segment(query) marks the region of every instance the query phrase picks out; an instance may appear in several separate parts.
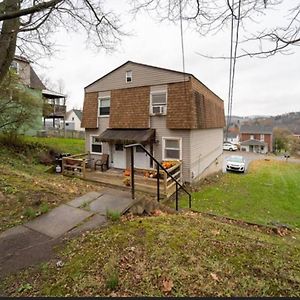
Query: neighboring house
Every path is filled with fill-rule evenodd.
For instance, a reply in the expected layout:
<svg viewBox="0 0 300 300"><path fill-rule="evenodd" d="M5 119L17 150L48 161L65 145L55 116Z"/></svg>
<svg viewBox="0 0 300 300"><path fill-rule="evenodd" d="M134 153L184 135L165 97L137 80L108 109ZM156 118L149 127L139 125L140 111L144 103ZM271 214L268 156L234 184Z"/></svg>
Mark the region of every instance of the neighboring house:
<svg viewBox="0 0 300 300"><path fill-rule="evenodd" d="M226 139L226 134L224 134L224 139L225 143L227 141L229 142L233 144L238 145L239 143L239 133L237 132L228 132L227 136L227 140Z"/></svg>
<svg viewBox="0 0 300 300"><path fill-rule="evenodd" d="M72 109L66 113L65 126L66 130L73 130L80 131L84 131L84 130L81 126L82 114L82 110L74 109Z"/></svg>
<svg viewBox="0 0 300 300"><path fill-rule="evenodd" d="M273 127L271 126L255 125L242 125L240 129L240 140L241 150L243 151L259 153L263 153L272 152L273 150Z"/></svg>
<svg viewBox="0 0 300 300"><path fill-rule="evenodd" d="M224 118L224 104L222 100L191 74L156 67L129 61L87 86L85 90L82 124L86 134L86 148L96 159L103 153L109 154L111 167L123 169L130 166L130 151L123 146L132 143L142 143L159 161L168 160L181 160L183 165L183 180L188 183L198 179L205 172L221 168L221 164L218 160L222 153ZM153 161L140 149L136 147L135 158L135 168L146 168L153 167Z"/></svg>
<svg viewBox="0 0 300 300"><path fill-rule="evenodd" d="M43 129L42 118L43 116L44 120L44 128L46 123L46 119L52 119L53 127L56 119L64 119L66 111L65 100L66 96L60 93L55 92L48 90L33 69L30 61L23 57L16 55L11 65L11 69L14 69L18 75L20 79L21 83L28 87L33 93L44 102L43 109L40 113L40 115L37 119L34 126L29 130L24 133L31 135L36 135L37 131Z"/></svg>

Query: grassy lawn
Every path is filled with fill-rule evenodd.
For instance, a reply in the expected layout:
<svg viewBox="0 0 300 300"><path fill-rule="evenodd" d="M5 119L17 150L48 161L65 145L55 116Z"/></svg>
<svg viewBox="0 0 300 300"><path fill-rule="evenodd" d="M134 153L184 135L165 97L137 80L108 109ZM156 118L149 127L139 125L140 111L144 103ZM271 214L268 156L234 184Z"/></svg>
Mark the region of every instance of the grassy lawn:
<svg viewBox="0 0 300 300"><path fill-rule="evenodd" d="M289 236L281 237L222 223L190 213L185 215L166 215L155 217L148 217L119 221L108 227L91 232L69 242L66 248L58 254L56 260L7 278L0 284L0 291L9 296L168 296L300 296L300 258L299 241ZM56 261L61 259L63 266L57 268Z"/></svg>
<svg viewBox="0 0 300 300"><path fill-rule="evenodd" d="M56 137L36 137L24 136L24 140L27 142L32 143L39 143L55 149L60 152L70 153L73 154L77 154L84 153L85 151L85 141L81 139L62 138Z"/></svg>
<svg viewBox="0 0 300 300"><path fill-rule="evenodd" d="M93 190L99 190L102 188L98 184L89 183L79 179L65 177L59 174L45 172L50 167L37 163L40 146L36 148L36 144L30 143L23 150L6 147L1 144L0 149L0 232L12 227L23 223L37 216L62 203L69 201L78 196ZM65 139L66 145L64 145L64 139L58 139L46 138L47 142L53 149L58 145L62 151L69 151L73 143L78 148L71 153L82 152L81 145L84 141ZM38 139L37 140L40 144L44 139ZM28 140L36 141L33 137ZM42 144L42 149L44 149L45 144ZM52 140L57 142L51 143Z"/></svg>
<svg viewBox="0 0 300 300"><path fill-rule="evenodd" d="M204 212L208 212L233 218L261 224L268 224L274 222L300 228L300 164L282 162L273 160L269 161L260 160L251 162L249 170L245 175L229 173L223 175L218 182L210 184L204 184L198 192L193 193L193 200L192 205L193 209ZM187 207L187 199L182 198L180 205Z"/></svg>

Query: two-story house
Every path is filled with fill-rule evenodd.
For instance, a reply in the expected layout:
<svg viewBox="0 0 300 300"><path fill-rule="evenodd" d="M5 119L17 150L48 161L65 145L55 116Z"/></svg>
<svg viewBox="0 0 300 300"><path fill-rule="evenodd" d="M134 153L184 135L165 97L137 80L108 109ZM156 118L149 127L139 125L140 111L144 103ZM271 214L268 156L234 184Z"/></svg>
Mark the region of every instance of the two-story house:
<svg viewBox="0 0 300 300"><path fill-rule="evenodd" d="M65 126L66 130L84 131L84 130L81 126L82 114L82 110L76 109L70 109L66 114L65 122Z"/></svg>
<svg viewBox="0 0 300 300"><path fill-rule="evenodd" d="M85 94L82 123L86 134L86 150L96 157L104 153L109 154L111 167L123 169L129 166L130 160L130 152L123 146L130 143L142 143L159 161L170 160L181 160L183 169L183 181L191 182L210 172L221 168L220 157L222 153L224 118L224 103L217 95L191 74L170 70L129 61L85 87ZM140 149L136 147L135 160L135 168L148 168L153 166L153 161Z"/></svg>
<svg viewBox="0 0 300 300"><path fill-rule="evenodd" d="M240 141L241 149L242 151L259 153L263 153L272 152L273 150L273 127L271 126L257 125L246 125L246 124L241 126L240 131Z"/></svg>
<svg viewBox="0 0 300 300"><path fill-rule="evenodd" d="M37 131L43 129L42 118L44 119L44 128L46 123L46 119L51 119L52 126L55 126L55 120L60 119L64 120L66 112L66 107L65 102L66 96L60 93L55 92L47 89L41 80L32 67L30 61L23 57L16 55L11 65L11 67L18 75L21 83L30 89L36 96L40 98L43 105L43 109L40 113L40 115L36 121L34 126L30 130L26 131L26 134L36 134Z"/></svg>

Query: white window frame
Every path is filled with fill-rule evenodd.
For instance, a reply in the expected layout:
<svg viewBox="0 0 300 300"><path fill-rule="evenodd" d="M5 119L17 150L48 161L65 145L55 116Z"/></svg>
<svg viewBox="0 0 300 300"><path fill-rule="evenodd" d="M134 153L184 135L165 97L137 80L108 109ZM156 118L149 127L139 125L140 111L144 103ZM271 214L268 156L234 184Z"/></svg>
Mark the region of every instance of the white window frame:
<svg viewBox="0 0 300 300"><path fill-rule="evenodd" d="M254 135L252 133L250 136L250 140L253 140L254 139Z"/></svg>
<svg viewBox="0 0 300 300"><path fill-rule="evenodd" d="M111 107L111 97L109 96L101 96L99 97L98 98L98 116L102 118L106 118L110 116L110 112L108 115L102 115L100 114L101 100L105 100L109 99L110 101L110 106L108 107Z"/></svg>
<svg viewBox="0 0 300 300"><path fill-rule="evenodd" d="M133 74L132 70L129 70L125 72L125 82L128 83L132 83L133 81ZM129 81L127 81L128 78L132 79Z"/></svg>
<svg viewBox="0 0 300 300"><path fill-rule="evenodd" d="M101 149L102 151L100 152L92 152L92 145L96 143L93 143L93 138L95 137L99 137L99 135L91 135L90 138L90 153L93 154L99 155L103 154L103 143L102 142L98 143L101 145Z"/></svg>
<svg viewBox="0 0 300 300"><path fill-rule="evenodd" d="M165 150L166 140L175 140L179 141L179 150L180 151L179 160L182 160L182 138L180 137L162 137L162 160L175 160L177 159L165 157ZM167 148L173 150L178 150L178 149L172 148Z"/></svg>
<svg viewBox="0 0 300 300"><path fill-rule="evenodd" d="M264 134L260 134L260 141L264 141Z"/></svg>
<svg viewBox="0 0 300 300"><path fill-rule="evenodd" d="M168 94L167 89L163 90L150 91L150 115L154 116L157 114L153 114L152 111L153 104L152 103L152 96L156 94L160 94L164 93L166 96L166 102L165 104L161 104L159 105L155 104L154 106L165 106L165 110L163 115L166 115L167 113Z"/></svg>

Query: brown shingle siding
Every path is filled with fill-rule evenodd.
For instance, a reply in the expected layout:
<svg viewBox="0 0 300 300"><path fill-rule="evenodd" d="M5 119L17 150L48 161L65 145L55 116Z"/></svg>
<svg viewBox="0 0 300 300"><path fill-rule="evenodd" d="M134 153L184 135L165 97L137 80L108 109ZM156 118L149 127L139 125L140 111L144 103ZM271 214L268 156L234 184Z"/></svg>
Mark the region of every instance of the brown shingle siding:
<svg viewBox="0 0 300 300"><path fill-rule="evenodd" d="M110 128L149 128L150 117L149 114L150 90L150 86L146 87L140 87L124 89L114 90L111 91L110 123L109 124Z"/></svg>
<svg viewBox="0 0 300 300"><path fill-rule="evenodd" d="M98 94L97 92L94 92L90 93L85 93L85 97L84 101L83 110L82 120L81 127L88 129L93 129L98 128Z"/></svg>
<svg viewBox="0 0 300 300"><path fill-rule="evenodd" d="M191 81L185 81L187 82L172 83L168 85L167 113L167 128L172 129L186 129L197 128L196 113L196 108L195 103L192 99Z"/></svg>
<svg viewBox="0 0 300 300"><path fill-rule="evenodd" d="M196 104L197 110L197 115L198 121L197 119L198 128L204 129L211 128L221 128L225 126L224 105L223 101L203 84L194 78L191 79L192 85L192 90L194 91L193 98Z"/></svg>

